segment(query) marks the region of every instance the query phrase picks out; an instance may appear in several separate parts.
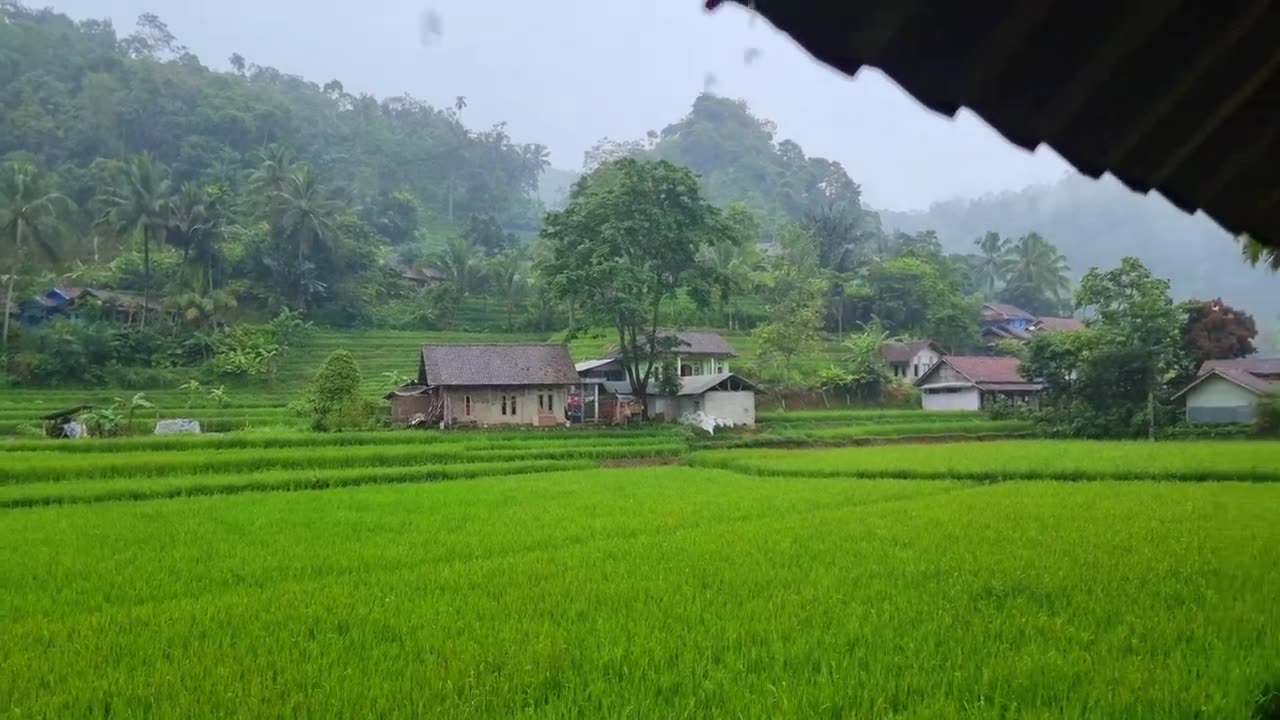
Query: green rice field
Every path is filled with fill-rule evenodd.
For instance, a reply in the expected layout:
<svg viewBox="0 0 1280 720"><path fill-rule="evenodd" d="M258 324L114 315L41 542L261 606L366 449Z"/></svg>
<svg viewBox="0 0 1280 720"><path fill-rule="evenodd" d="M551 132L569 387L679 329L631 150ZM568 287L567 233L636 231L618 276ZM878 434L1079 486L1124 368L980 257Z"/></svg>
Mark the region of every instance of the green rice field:
<svg viewBox="0 0 1280 720"><path fill-rule="evenodd" d="M0 442L0 718L180 718L289 717L1250 718L1280 678L1280 483L1280 442L1096 443L1028 440L795 450L701 449L671 427L622 430L313 434L285 431L197 437L141 437L110 441ZM815 413L786 420L804 433L833 427ZM913 418L867 417L846 427L901 427Z"/></svg>

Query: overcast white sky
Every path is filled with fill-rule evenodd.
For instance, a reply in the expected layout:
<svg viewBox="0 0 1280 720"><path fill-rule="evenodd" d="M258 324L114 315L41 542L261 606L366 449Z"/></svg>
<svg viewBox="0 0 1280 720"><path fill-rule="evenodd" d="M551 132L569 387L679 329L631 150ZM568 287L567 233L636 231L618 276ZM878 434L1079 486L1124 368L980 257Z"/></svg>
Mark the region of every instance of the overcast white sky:
<svg viewBox="0 0 1280 720"><path fill-rule="evenodd" d="M467 121L476 127L507 119L515 140L549 145L556 168L579 169L583 151L603 135L626 140L661 128L685 114L709 72L717 76L716 93L746 100L757 114L777 122L780 137L797 140L807 153L841 161L873 207L901 210L923 208L933 201L1008 189L1059 179L1070 167L1049 149L1031 155L1013 146L971 114L950 120L926 110L879 72L865 70L855 80L836 74L810 58L785 35L733 5L705 13L700 0L552 0L537 3L512 0L219 0L45 0L72 17L111 17L122 35L131 32L137 14L154 11L208 65L224 69L231 53L322 83L337 77L349 90L384 96L407 92L437 105L449 105L458 94L468 97ZM421 19L429 12L439 19L440 36L424 44ZM759 49L759 58L747 66L743 55L750 47Z"/></svg>

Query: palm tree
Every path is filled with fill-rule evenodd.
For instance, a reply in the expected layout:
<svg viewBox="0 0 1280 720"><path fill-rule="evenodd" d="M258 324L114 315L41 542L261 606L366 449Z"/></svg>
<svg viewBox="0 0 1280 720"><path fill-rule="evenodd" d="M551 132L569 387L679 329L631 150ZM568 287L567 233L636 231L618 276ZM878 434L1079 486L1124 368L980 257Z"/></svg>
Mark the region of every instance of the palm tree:
<svg viewBox="0 0 1280 720"><path fill-rule="evenodd" d="M322 247L332 239L335 231L335 219L339 205L331 200L314 170L308 165L302 165L286 178L282 190L273 194L279 217L279 232L287 239L296 253L296 269L300 279L297 289L297 310L305 310L306 300L311 283L302 281L305 266L314 264L308 260L317 247Z"/></svg>
<svg viewBox="0 0 1280 720"><path fill-rule="evenodd" d="M166 234L166 240L182 252L179 274L178 285L182 284L196 238L202 232L208 221L207 198L202 190L190 183L184 183L170 203L169 225Z"/></svg>
<svg viewBox="0 0 1280 720"><path fill-rule="evenodd" d="M56 259L58 252L57 241L65 230L58 216L74 211L74 204L63 195L44 191L40 177L33 166L20 163L12 165L0 180L0 242L4 244L5 254L13 259L12 269L7 275L2 345L7 348L8 344L12 306L16 280L30 254L39 254L50 260Z"/></svg>
<svg viewBox="0 0 1280 720"><path fill-rule="evenodd" d="M513 329L513 315L514 307L523 294L527 286L526 261L522 254L513 250L507 250L488 260L488 270L496 291L503 302L506 315L507 332Z"/></svg>
<svg viewBox="0 0 1280 720"><path fill-rule="evenodd" d="M987 299L993 298L997 287L1005 282L1007 278L1007 270L1006 255L1009 245L1008 241L995 232L989 232L975 240L974 245L979 249L979 255L975 257L973 268L975 278L985 290Z"/></svg>
<svg viewBox="0 0 1280 720"><path fill-rule="evenodd" d="M171 204L171 214L166 240L182 252L182 261L180 267L179 287L189 266L195 269L192 289L199 293L212 293L215 288L214 266L219 254L219 246L225 235L224 212L221 204L227 194L221 186L215 185L208 189L199 188L188 183L183 185Z"/></svg>
<svg viewBox="0 0 1280 720"><path fill-rule="evenodd" d="M171 213L171 185L162 167L157 164L149 152L144 152L129 161L117 187L110 189L97 199L106 210L106 220L122 234L140 232L143 244L144 296L140 325L145 328L150 301L151 281L150 252L154 241L165 236Z"/></svg>
<svg viewBox="0 0 1280 720"><path fill-rule="evenodd" d="M1057 247L1035 232L1023 236L1006 250L1005 259L1009 286L1036 289L1042 294L1059 303L1070 290L1069 265L1065 256L1059 253Z"/></svg>
<svg viewBox="0 0 1280 720"><path fill-rule="evenodd" d="M290 148L275 142L257 153L258 168L249 173L248 185L260 208L270 208L276 194L283 192L286 184L294 168L294 154Z"/></svg>
<svg viewBox="0 0 1280 720"><path fill-rule="evenodd" d="M720 314L724 319L729 329L736 329L733 308L729 305L734 296L749 291L753 282L753 274L759 270L762 259L758 244L754 241L742 244L722 243L704 248L702 261L714 271L719 280L717 298Z"/></svg>
<svg viewBox="0 0 1280 720"><path fill-rule="evenodd" d="M1242 255L1252 266L1261 266L1275 272L1280 272L1280 248L1273 246L1266 246L1248 235L1238 236L1237 241L1241 246Z"/></svg>

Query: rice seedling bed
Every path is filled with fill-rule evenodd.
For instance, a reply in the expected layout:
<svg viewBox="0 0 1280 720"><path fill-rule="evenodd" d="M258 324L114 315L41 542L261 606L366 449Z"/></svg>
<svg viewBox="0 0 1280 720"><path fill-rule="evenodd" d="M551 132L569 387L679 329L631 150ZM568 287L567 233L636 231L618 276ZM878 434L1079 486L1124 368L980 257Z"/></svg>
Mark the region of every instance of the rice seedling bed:
<svg viewBox="0 0 1280 720"><path fill-rule="evenodd" d="M1023 421L968 420L963 422L948 422L900 423L892 422L810 427L792 427L784 425L779 428L764 426L756 431L730 432L697 440L695 445L705 448L800 447L830 445L857 445L872 439L905 441L977 438L996 438L1031 434L1034 430L1034 423Z"/></svg>
<svg viewBox="0 0 1280 720"><path fill-rule="evenodd" d="M1178 442L1019 440L978 443L956 443L805 450L748 450L699 452L689 460L696 464L758 475L865 478L871 477L967 479L985 481L1040 478L1062 480L1135 479L1199 481L1280 481L1280 441L1188 441Z"/></svg>
<svg viewBox="0 0 1280 720"><path fill-rule="evenodd" d="M675 467L531 474L474 481L187 498L171 501L0 510L0 715L19 717L146 715L174 717L881 717L950 719L1250 717L1260 691L1280 679L1280 573L1280 485L1244 484L911 481L752 477L712 469Z"/></svg>
<svg viewBox="0 0 1280 720"><path fill-rule="evenodd" d="M628 428L519 430L414 431L373 431L330 434L295 430L270 430L221 434L170 436L143 435L123 438L93 439L71 442L42 439L0 442L0 459L7 452L54 452L70 454L112 453L165 450L217 450L259 448L385 446L452 444L471 449L490 447L557 447L575 445L663 442L679 438L678 431L670 426L639 427Z"/></svg>
<svg viewBox="0 0 1280 720"><path fill-rule="evenodd" d="M246 473L221 473L174 475L154 477L127 476L102 479L49 481L0 486L0 508L20 508L47 505L121 501L151 500L202 495L220 495L249 492L317 490L367 485L416 483L592 468L597 465L593 460L518 460L503 462L478 462L466 464L370 466L300 470L289 469Z"/></svg>
<svg viewBox="0 0 1280 720"><path fill-rule="evenodd" d="M349 467L419 466L533 460L589 460L649 457L674 457L685 453L685 445L671 440L610 444L596 443L568 444L542 446L534 444L469 448L463 443L430 443L422 445L254 448L199 452L165 450L114 453L76 454L37 451L4 453L0 469L0 485L39 482L62 482L79 479L135 478L187 474L214 474L243 473L274 469L323 469Z"/></svg>

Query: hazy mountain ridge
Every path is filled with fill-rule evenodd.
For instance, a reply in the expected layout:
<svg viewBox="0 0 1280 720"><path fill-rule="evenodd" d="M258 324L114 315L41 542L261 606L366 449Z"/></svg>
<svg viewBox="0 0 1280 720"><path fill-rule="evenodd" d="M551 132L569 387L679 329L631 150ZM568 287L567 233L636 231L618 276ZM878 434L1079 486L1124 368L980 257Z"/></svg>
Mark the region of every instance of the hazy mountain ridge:
<svg viewBox="0 0 1280 720"><path fill-rule="evenodd" d="M1280 300L1280 276L1249 266L1242 260L1230 234L1204 215L1189 216L1158 195L1141 196L1110 177L1096 181L1073 173L1055 184L1038 185L971 199L955 199L933 204L928 210L913 212L879 211L884 230L911 232L934 229L949 252L972 252L974 239L991 230L1013 238L1034 230L1058 245L1071 264L1073 277L1077 279L1091 267L1112 268L1125 256L1139 256L1158 276L1170 278L1175 299L1221 297L1229 303L1253 313L1264 333L1280 328L1275 301Z"/></svg>

